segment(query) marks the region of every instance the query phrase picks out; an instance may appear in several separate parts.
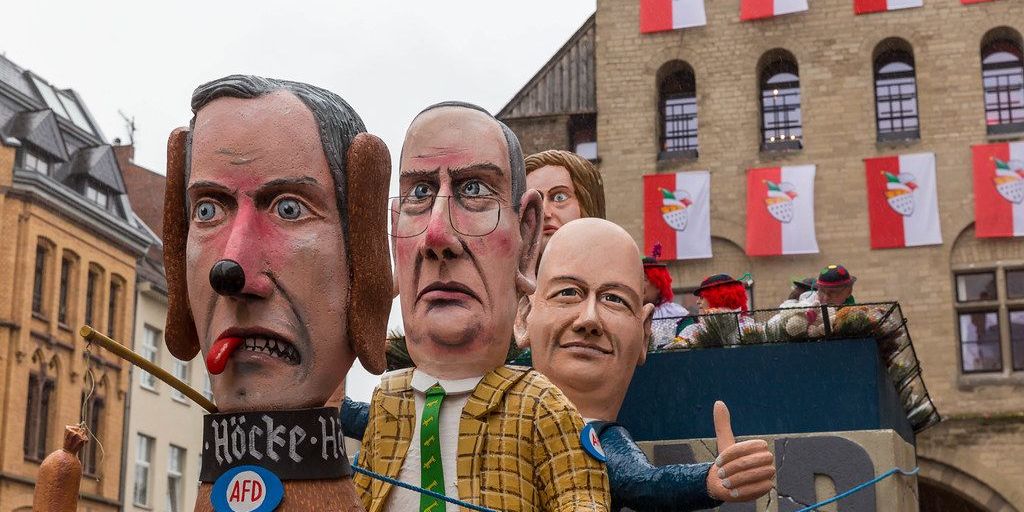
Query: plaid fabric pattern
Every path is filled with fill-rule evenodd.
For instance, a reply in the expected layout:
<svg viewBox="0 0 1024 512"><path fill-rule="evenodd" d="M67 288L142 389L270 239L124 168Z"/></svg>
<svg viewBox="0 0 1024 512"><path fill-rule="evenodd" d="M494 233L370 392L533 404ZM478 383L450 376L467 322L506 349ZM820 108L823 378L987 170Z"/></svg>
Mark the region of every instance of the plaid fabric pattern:
<svg viewBox="0 0 1024 512"><path fill-rule="evenodd" d="M503 366L487 374L476 388L463 409L458 436L457 474L460 499L498 511L607 512L610 507L609 485L604 465L586 454L579 443L583 424L578 412L558 389L539 373L523 367ZM411 386L412 368L386 374L372 398L369 423L363 439L359 463L368 469L396 478L409 448L415 422L415 403ZM382 512L392 486L357 473L355 482L368 512Z"/></svg>

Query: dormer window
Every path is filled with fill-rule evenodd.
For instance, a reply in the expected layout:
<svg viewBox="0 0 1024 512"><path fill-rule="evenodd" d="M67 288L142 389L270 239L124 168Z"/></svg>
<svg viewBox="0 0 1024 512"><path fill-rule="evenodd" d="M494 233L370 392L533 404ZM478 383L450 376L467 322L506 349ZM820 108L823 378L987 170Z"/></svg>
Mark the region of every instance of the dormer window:
<svg viewBox="0 0 1024 512"><path fill-rule="evenodd" d="M85 193L85 197L105 210L108 208L109 198L109 194L105 191L97 187L90 183L86 185Z"/></svg>
<svg viewBox="0 0 1024 512"><path fill-rule="evenodd" d="M51 165L49 161L40 155L32 152L28 150L24 150L22 160L22 168L40 173L40 174L49 175Z"/></svg>

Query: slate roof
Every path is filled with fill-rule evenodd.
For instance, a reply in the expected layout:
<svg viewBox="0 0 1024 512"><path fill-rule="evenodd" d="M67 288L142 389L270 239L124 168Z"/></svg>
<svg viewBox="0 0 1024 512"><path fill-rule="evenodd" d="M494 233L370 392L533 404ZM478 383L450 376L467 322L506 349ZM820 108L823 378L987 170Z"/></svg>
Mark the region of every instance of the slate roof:
<svg viewBox="0 0 1024 512"><path fill-rule="evenodd" d="M47 153L51 157L61 161L68 161L68 155L62 138L59 132L56 116L51 109L33 111L24 111L14 115L4 127L3 131L5 135L14 137L30 143L37 148Z"/></svg>
<svg viewBox="0 0 1024 512"><path fill-rule="evenodd" d="M48 175L15 166L14 186L31 192L76 216L82 221L135 247L144 248L156 241L131 209L122 173L112 147L105 139L81 98L74 90L57 88L30 70L20 67L5 56L0 55L0 144L19 146L18 153L27 150L50 162ZM86 183L91 183L109 194L106 208L85 197Z"/></svg>
<svg viewBox="0 0 1024 512"><path fill-rule="evenodd" d="M0 81L9 85L23 94L37 100L41 108L45 104L37 97L36 92L30 82L23 69L3 55L0 55Z"/></svg>
<svg viewBox="0 0 1024 512"><path fill-rule="evenodd" d="M70 161L56 170L53 177L57 180L69 186L82 177L88 177L106 186L120 194L126 193L123 180L112 147L107 145L85 148L76 152Z"/></svg>

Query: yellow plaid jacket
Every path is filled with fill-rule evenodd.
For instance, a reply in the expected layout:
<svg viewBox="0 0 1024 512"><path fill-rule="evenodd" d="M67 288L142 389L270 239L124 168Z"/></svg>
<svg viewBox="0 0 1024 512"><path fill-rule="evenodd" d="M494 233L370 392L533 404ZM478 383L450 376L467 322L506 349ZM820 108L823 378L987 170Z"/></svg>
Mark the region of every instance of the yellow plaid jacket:
<svg viewBox="0 0 1024 512"><path fill-rule="evenodd" d="M462 412L458 435L457 471L459 499L498 511L546 511L557 512L580 511L607 512L610 508L609 485L604 465L586 454L580 444L581 417L565 396L541 374L524 367L502 366L485 375L472 394ZM359 465L396 479L406 455L414 431L415 403L411 384L412 368L386 375L373 395L368 426L363 437ZM355 481L367 512L382 512L392 485L356 473Z"/></svg>

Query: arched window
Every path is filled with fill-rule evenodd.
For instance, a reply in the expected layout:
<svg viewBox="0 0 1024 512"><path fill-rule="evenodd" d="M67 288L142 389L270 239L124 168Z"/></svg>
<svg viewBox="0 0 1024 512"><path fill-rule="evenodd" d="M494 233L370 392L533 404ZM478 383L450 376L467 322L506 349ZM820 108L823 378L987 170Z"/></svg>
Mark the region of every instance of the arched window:
<svg viewBox="0 0 1024 512"><path fill-rule="evenodd" d="M95 383L95 387L88 385L82 392L80 408L83 415L82 419L88 428L91 434L97 441L102 440L105 434L105 410L107 390L109 386L109 382L105 374ZM90 442L85 445L79 455L82 465L84 475L99 476L100 472L98 452L98 442Z"/></svg>
<svg viewBox="0 0 1024 512"><path fill-rule="evenodd" d="M801 102L798 66L795 58L790 52L783 50L773 50L762 57L759 74L760 78L762 133L762 150L798 149L802 148Z"/></svg>
<svg viewBox="0 0 1024 512"><path fill-rule="evenodd" d="M32 302L32 312L34 314L46 317L50 312L49 289L51 279L52 267L51 257L54 253L55 244L51 241L43 237L39 237L37 243L35 255Z"/></svg>
<svg viewBox="0 0 1024 512"><path fill-rule="evenodd" d="M982 50L982 73L985 102L986 125L989 134L1011 133L1024 131L1024 53L1022 49L1021 37L1019 33L1011 29L1003 27L991 30L983 39Z"/></svg>
<svg viewBox="0 0 1024 512"><path fill-rule="evenodd" d="M674 61L663 66L659 72L660 148L659 159L678 157L693 158L698 157L698 128L696 86L693 68L684 62Z"/></svg>
<svg viewBox="0 0 1024 512"><path fill-rule="evenodd" d="M53 402L56 384L54 377L56 366L56 361L52 359L49 364L45 360L45 356L40 350L33 353L32 362L38 366L36 370L31 371L29 375L26 405L23 447L24 458L32 461L41 462L48 452L47 443L50 434L49 427L51 417L56 406Z"/></svg>
<svg viewBox="0 0 1024 512"><path fill-rule="evenodd" d="M115 339L119 339L121 331L120 327L123 314L123 307L125 303L124 293L126 288L124 278L114 273L111 277L108 298L107 321L106 327L108 336Z"/></svg>
<svg viewBox="0 0 1024 512"><path fill-rule="evenodd" d="M72 317L73 299L76 287L74 285L77 281L77 269L79 258L75 253L69 250L64 250L61 261L59 280L58 309L58 324L66 326L73 324Z"/></svg>
<svg viewBox="0 0 1024 512"><path fill-rule="evenodd" d="M88 269L86 289L84 321L85 324L95 327L97 318L96 313L100 305L97 303L103 282L104 270L96 264L91 264Z"/></svg>
<svg viewBox="0 0 1024 512"><path fill-rule="evenodd" d="M881 42L876 49L874 61L874 75L876 106L877 136L879 141L920 138L915 69L913 53L909 43L901 39L892 38Z"/></svg>

